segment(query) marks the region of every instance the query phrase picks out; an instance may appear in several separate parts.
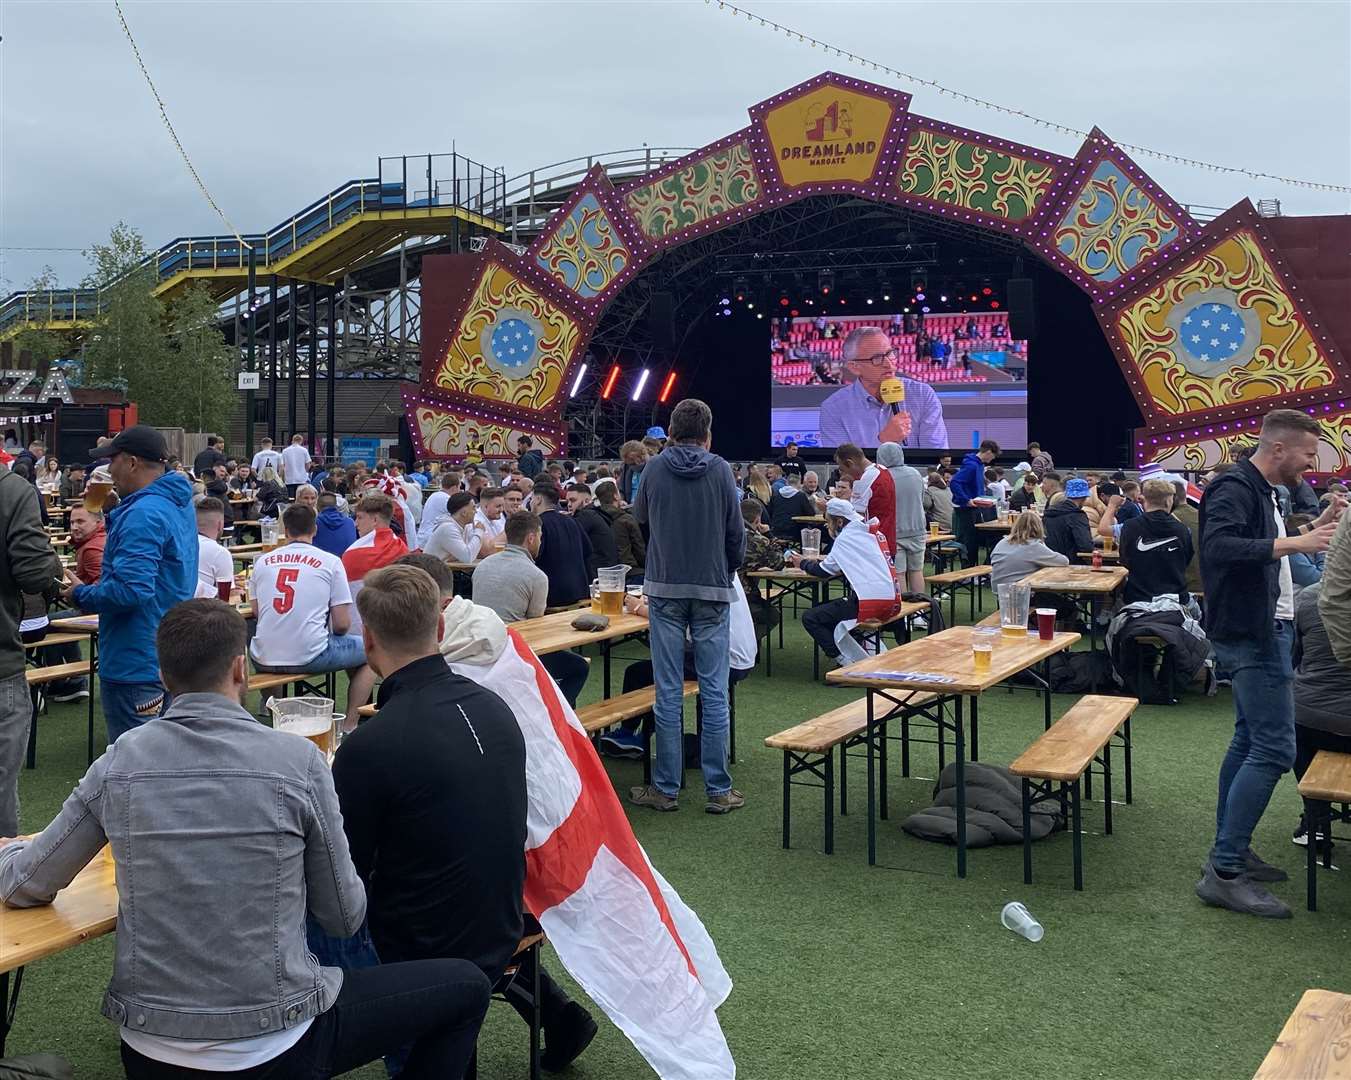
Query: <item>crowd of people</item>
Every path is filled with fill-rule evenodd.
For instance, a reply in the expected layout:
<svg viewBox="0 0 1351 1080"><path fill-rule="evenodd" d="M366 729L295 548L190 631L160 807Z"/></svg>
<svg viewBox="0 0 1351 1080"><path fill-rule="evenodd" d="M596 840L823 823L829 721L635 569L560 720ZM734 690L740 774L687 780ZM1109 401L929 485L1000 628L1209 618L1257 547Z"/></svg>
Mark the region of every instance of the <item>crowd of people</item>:
<svg viewBox="0 0 1351 1080"><path fill-rule="evenodd" d="M839 446L826 466L807 464L791 443L773 463L730 463L714 453L712 411L691 398L612 463L548 462L525 435L510 461L405 470L395 462L345 467L315 460L299 434L280 452L268 440L250 462L230 458L214 436L185 470L154 428L135 426L102 440L91 453L98 470L56 467L39 442L0 463L0 899L17 907L48 903L108 843L124 890L136 885L136 904L123 903L104 1014L119 1025L126 1074L153 1078L219 1072L262 1078L333 1074L385 1056L400 1077L462 1076L493 988L501 986L529 917L522 904L530 788L520 719L498 694L457 667L514 624L589 602L598 572L620 566L642 590L625 607L646 616L651 659L627 668L624 687L654 686L651 780L628 791L631 805L667 813L681 806L686 752L697 754L707 813L722 816L746 805L728 765L729 697L777 616L748 574L791 566L819 578L843 577L847 592L806 611L802 626L827 657L848 665L875 648L855 635L859 620L889 621L903 597L925 598L924 564L934 529L956 533L936 549L974 563L982 542L974 524L999 513L1011 522L989 554L995 586L1115 548L1129 572L1121 610L1167 604L1202 618L1219 675L1232 686L1237 726L1221 769L1216 837L1196 893L1208 904L1279 918L1290 911L1266 886L1285 874L1253 853L1250 836L1283 772L1302 773L1320 747L1351 752L1351 724L1341 703L1351 686L1351 555L1345 486L1330 482L1320 496L1303 477L1317 457L1318 428L1301 412L1271 412L1258 441L1193 484L1153 468L1136 477L1061 471L1038 444L1007 468L994 441L928 469L910 466L900 442ZM47 828L19 842L17 774L31 713L24 668L52 606L99 616L99 685L108 744ZM313 743L274 735L242 706L251 673L348 674L343 737L330 769ZM596 1020L540 970L546 1069L564 1069L596 1035ZM256 558L242 590L224 539L232 502L276 511L279 544ZM73 566L64 569L43 526L49 499L76 498L93 479L112 484L102 509L72 508ZM573 706L590 670L577 652L533 658ZM648 734L632 723L601 742L615 756L641 754ZM698 681L698 734L687 744L683 716L684 681ZM1305 842L1320 807L1311 806L1294 835ZM379 682L376 719L359 719ZM250 891L264 877L274 885L263 902ZM267 954L266 970L233 959Z"/></svg>

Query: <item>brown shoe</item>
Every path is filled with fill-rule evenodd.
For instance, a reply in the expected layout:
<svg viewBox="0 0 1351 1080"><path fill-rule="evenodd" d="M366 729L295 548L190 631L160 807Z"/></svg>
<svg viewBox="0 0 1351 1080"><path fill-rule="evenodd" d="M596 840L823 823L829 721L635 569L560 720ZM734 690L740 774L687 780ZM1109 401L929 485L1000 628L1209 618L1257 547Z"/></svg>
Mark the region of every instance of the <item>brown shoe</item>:
<svg viewBox="0 0 1351 1080"><path fill-rule="evenodd" d="M678 810L678 804L676 798L666 795L653 785L634 786L630 790L630 802L635 805L647 807L662 812L670 812Z"/></svg>
<svg viewBox="0 0 1351 1080"><path fill-rule="evenodd" d="M714 814L726 814L733 810L741 808L745 805L745 797L740 791L733 789L723 795L709 796L705 808L707 813Z"/></svg>

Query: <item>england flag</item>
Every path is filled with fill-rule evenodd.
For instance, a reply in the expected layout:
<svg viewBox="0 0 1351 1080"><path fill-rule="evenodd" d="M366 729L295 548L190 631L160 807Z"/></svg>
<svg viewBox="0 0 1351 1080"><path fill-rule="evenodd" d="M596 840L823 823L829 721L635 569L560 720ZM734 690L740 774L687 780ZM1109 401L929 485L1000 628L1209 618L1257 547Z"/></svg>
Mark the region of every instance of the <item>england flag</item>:
<svg viewBox="0 0 1351 1080"><path fill-rule="evenodd" d="M731 991L731 981L702 922L653 866L634 835L601 762L578 719L530 648L490 610L458 597L447 607L441 652L453 670L498 694L510 706L523 732L527 753L528 808L526 906L537 917L566 969L639 1050L662 1080L734 1080L736 1069L715 1012Z"/></svg>

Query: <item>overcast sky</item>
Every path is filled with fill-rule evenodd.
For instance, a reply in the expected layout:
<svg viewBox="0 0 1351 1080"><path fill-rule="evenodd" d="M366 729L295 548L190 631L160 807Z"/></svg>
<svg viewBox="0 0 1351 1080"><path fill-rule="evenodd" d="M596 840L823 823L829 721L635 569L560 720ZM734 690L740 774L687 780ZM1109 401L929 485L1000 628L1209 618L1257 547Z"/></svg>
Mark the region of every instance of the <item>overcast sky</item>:
<svg viewBox="0 0 1351 1080"><path fill-rule="evenodd" d="M513 175L568 158L631 147L703 145L746 124L746 107L826 69L887 81L699 1L677 2L417 3L123 2L127 17L184 145L216 200L243 232L267 229L348 179L375 175L377 156L457 150ZM1114 138L1209 161L1338 184L1351 183L1351 3L1093 3L778 3L744 0L745 7L845 48L977 96L1084 129L1096 123ZM0 292L22 287L48 263L68 285L85 273L78 251L28 251L15 248L83 248L124 218L155 248L178 236L224 232L176 154L123 35L111 1L5 0L0 5ZM1347 213L1348 197L1138 159L1178 201L1227 206L1243 197L1279 197L1287 214ZM896 80L892 84L914 94L914 111L1072 156L1078 140Z"/></svg>

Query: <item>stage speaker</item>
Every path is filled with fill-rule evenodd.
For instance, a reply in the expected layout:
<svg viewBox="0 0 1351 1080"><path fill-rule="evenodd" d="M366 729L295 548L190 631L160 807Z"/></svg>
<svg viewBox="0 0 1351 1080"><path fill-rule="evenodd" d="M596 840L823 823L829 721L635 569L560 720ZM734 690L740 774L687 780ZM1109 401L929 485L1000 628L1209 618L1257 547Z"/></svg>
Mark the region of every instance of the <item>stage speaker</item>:
<svg viewBox="0 0 1351 1080"><path fill-rule="evenodd" d="M1007 308L1009 316L1009 333L1012 338L1026 340L1036 336L1035 304L1032 278L1016 277L1007 280Z"/></svg>
<svg viewBox="0 0 1351 1080"><path fill-rule="evenodd" d="M670 355L675 350L675 317L676 301L673 293L665 291L652 293L648 307L649 334L654 348L659 354Z"/></svg>

